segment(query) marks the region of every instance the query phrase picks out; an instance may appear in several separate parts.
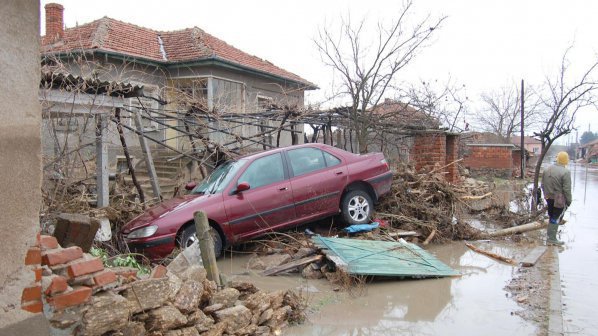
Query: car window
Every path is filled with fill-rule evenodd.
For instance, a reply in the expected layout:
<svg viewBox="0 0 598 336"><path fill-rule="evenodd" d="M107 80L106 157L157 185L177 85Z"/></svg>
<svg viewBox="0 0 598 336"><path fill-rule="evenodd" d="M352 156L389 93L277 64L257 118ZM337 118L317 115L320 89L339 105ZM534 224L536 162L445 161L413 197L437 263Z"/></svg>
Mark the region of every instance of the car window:
<svg viewBox="0 0 598 336"><path fill-rule="evenodd" d="M281 154L279 153L274 154L257 159L253 162L250 165L241 176L238 181L239 183L244 182L249 183L251 189L277 182L284 180L284 172Z"/></svg>
<svg viewBox="0 0 598 336"><path fill-rule="evenodd" d="M337 165L341 163L341 160L339 159L335 156L325 151L323 151L327 167L331 167Z"/></svg>
<svg viewBox="0 0 598 336"><path fill-rule="evenodd" d="M325 168L326 164L322 151L318 149L312 148L299 148L301 149L289 150L288 154L290 161L291 167L293 171L294 176L299 176L317 170Z"/></svg>
<svg viewBox="0 0 598 336"><path fill-rule="evenodd" d="M198 185L193 189L192 194L207 194L221 192L229 183L236 174L241 167L246 163L246 160L242 159L237 161L229 161L219 166L205 179Z"/></svg>

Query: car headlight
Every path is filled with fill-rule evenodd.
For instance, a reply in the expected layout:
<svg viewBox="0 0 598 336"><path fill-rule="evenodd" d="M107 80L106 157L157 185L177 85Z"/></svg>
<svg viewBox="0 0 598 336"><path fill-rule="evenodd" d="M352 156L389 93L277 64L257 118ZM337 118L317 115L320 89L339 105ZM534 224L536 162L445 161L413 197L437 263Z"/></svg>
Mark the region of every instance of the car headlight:
<svg viewBox="0 0 598 336"><path fill-rule="evenodd" d="M143 238L151 236L157 231L158 227L157 225L151 225L133 231L128 234L127 238L133 239L138 238Z"/></svg>

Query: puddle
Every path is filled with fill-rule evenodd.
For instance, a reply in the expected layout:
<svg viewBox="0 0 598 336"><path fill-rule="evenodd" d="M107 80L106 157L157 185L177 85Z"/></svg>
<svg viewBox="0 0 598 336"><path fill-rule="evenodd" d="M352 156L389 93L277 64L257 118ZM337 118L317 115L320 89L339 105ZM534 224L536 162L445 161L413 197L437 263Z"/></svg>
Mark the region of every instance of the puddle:
<svg viewBox="0 0 598 336"><path fill-rule="evenodd" d="M598 168L591 168L586 172L585 167L573 164L570 168L573 181L573 202L571 207L564 216L568 223L560 229L561 233L561 240L565 241L566 245L564 249L559 255L561 282L563 293L562 301L563 305L564 330L566 334L585 335L595 335L598 328L598 321L595 317L595 304L598 300L598 268L598 229L596 217L596 210L598 190Z"/></svg>
<svg viewBox="0 0 598 336"><path fill-rule="evenodd" d="M519 309L503 289L513 276L514 269L511 265L502 264L469 250L463 243L457 242L440 246L432 246L427 249L450 266L461 272L462 277L416 280L378 280L365 286L364 292L353 296L346 292L334 292L332 286L325 280L305 280L296 275L288 276L262 277L255 273L247 274L243 267L249 256L236 257L232 260L220 260L219 265L222 272L229 275L237 274L235 278L249 280L262 289L268 290L300 288L309 296L309 307L308 322L285 330L285 335L395 335L405 333L416 335L462 335L479 334L488 335L521 334L530 335L536 332L536 327L511 313ZM495 243L479 243L480 247L507 256L516 257L512 248Z"/></svg>

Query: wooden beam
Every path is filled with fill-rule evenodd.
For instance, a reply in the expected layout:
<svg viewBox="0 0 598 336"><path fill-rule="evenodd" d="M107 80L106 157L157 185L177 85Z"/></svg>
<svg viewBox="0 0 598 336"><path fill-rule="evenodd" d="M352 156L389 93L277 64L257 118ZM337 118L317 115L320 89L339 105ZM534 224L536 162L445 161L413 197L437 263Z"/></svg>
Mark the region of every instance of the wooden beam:
<svg viewBox="0 0 598 336"><path fill-rule="evenodd" d="M487 256L506 263L514 265L518 263L513 259L496 254L495 253L483 250L471 244L467 243L465 243L465 245L474 251Z"/></svg>
<svg viewBox="0 0 598 336"><path fill-rule="evenodd" d="M491 238L504 236L536 230L544 228L547 224L543 222L537 221L526 224L505 229L492 232L482 233L480 238Z"/></svg>
<svg viewBox="0 0 598 336"><path fill-rule="evenodd" d="M212 281L215 281L219 288L221 288L222 284L215 255L213 239L210 230L207 214L202 211L198 211L194 213L194 219L197 237L198 237L203 265L207 272L207 278Z"/></svg>
<svg viewBox="0 0 598 336"><path fill-rule="evenodd" d="M537 262L543 255L546 252L547 248L546 246L537 246L527 255L526 255L524 259L520 261L520 265L524 267L529 267L534 266Z"/></svg>
<svg viewBox="0 0 598 336"><path fill-rule="evenodd" d="M306 257L295 261L274 267L264 271L261 274L265 276L273 275L289 270L293 269L297 267L312 263L320 260L324 257L321 255L316 255L314 256Z"/></svg>
<svg viewBox="0 0 598 336"><path fill-rule="evenodd" d="M153 191L154 197L160 201L162 200L159 182L155 169L153 161L152 154L147 141L143 133L143 125L141 119L141 112L138 108L137 110L133 112L134 116L134 121L138 132L138 136L140 144L144 157Z"/></svg>
<svg viewBox="0 0 598 336"><path fill-rule="evenodd" d="M96 195L97 200L96 207L101 208L109 206L109 182L108 165L107 132L107 116L102 114L95 115L96 123Z"/></svg>

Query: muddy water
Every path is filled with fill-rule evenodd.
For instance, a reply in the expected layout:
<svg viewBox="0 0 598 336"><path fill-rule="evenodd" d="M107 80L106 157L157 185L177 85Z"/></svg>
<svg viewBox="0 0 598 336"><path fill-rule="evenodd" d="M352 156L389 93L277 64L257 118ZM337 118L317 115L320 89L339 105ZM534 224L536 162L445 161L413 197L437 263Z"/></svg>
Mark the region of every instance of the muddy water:
<svg viewBox="0 0 598 336"><path fill-rule="evenodd" d="M581 165L571 167L573 180L573 203L565 218L568 222L561 230L561 240L566 241L566 247L559 253L560 270L563 292L563 308L564 326L566 334L585 335L598 335L598 322L596 310L598 303L598 169L594 167L587 170Z"/></svg>
<svg viewBox="0 0 598 336"><path fill-rule="evenodd" d="M413 335L503 335L507 334L530 335L538 332L534 326L510 313L519 309L503 289L513 276L514 267L502 264L471 251L460 242L434 247L428 249L443 261L461 272L462 277L436 279L375 281L364 286L363 291L354 293L336 292L326 280L304 280L297 276L262 277L243 270L247 257L223 260L219 262L221 270L230 276L253 281L260 288L268 290L291 288L300 288L309 298L309 307L308 321L300 326L295 326L285 330L285 335L394 335L406 333ZM516 257L518 252L507 246L493 244L480 247L505 255Z"/></svg>

